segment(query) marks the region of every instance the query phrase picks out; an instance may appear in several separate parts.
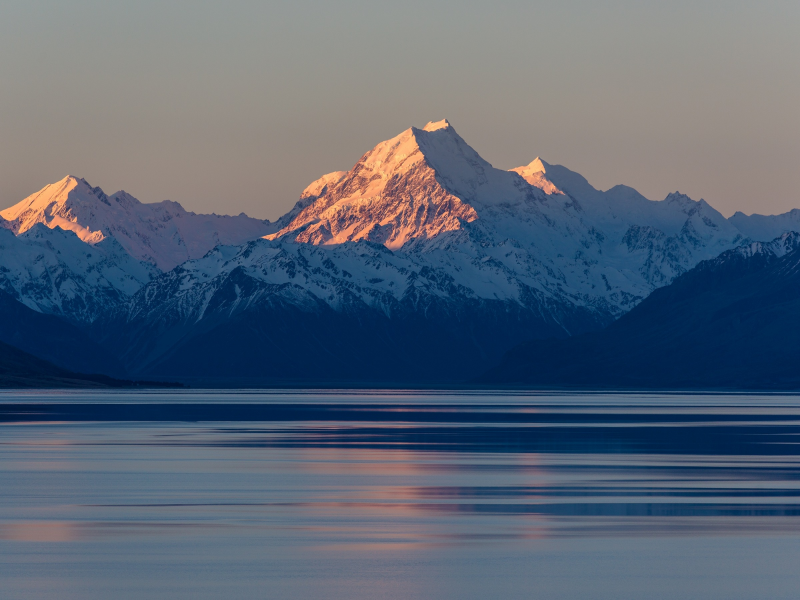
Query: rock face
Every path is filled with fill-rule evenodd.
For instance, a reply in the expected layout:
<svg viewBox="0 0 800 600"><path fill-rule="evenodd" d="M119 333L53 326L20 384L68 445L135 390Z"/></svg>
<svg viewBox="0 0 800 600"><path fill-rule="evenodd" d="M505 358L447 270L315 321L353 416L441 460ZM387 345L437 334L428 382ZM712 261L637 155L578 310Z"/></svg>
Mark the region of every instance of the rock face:
<svg viewBox="0 0 800 600"><path fill-rule="evenodd" d="M72 231L84 242L95 244L111 236L135 259L152 263L162 270L169 270L187 260L200 257L219 244L240 244L268 233L272 230L270 223L241 215L237 216L201 215L185 211L178 203L168 201L152 204L143 204L126 192L120 191L108 196L99 187L91 187L85 180L70 176L50 185L0 213L5 222L4 226L17 234L23 233L40 223L50 227Z"/></svg>
<svg viewBox="0 0 800 600"><path fill-rule="evenodd" d="M700 263L773 231L794 225L792 213L775 217L724 217L705 202L676 193L654 202L625 185L598 191L581 175L538 158L511 171L497 169L481 158L445 120L405 131L366 153L351 170L329 173L307 187L294 207L276 222L188 213L175 203L143 204L122 191L110 196L71 176L1 213L0 234L0 288L31 309L65 318L87 329L132 375L222 382L447 382L462 381L498 362L508 349L527 340L572 336L601 329Z"/></svg>
<svg viewBox="0 0 800 600"><path fill-rule="evenodd" d="M528 342L509 352L500 365L478 379L486 384L605 388L705 388L776 389L800 387L800 347L796 342L800 334L800 233L788 233L769 243L754 242L724 253L717 258L702 263L667 286L657 290L635 308L603 331L566 339Z"/></svg>

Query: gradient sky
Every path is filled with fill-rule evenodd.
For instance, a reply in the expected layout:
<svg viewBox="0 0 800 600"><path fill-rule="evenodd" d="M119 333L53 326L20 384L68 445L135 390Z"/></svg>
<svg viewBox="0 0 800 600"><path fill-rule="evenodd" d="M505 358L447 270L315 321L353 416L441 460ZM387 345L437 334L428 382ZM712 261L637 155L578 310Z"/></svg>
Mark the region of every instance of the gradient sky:
<svg viewBox="0 0 800 600"><path fill-rule="evenodd" d="M404 1L387 3L363 1L220 2L82 1L47 2L4 0L0 5L0 209L71 173L111 192L124 189L145 202L174 199L190 210L275 218L289 209L307 184L328 171L349 169L369 148L411 126L445 118L488 162L505 169L529 162L537 156L580 172L602 190L623 182L655 200L677 190L708 201L727 216L735 211L777 213L800 206L797 177L800 166L800 2L675 1L665 2Z"/></svg>

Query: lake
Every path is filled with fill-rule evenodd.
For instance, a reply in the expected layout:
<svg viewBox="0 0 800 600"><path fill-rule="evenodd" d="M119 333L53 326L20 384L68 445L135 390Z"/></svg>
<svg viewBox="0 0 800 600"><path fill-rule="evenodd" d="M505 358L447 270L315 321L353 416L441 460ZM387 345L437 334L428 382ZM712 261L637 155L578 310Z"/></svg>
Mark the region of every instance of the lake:
<svg viewBox="0 0 800 600"><path fill-rule="evenodd" d="M373 391L178 391L140 392L0 392L0 599L201 598L609 598L797 598L800 593L800 397L791 395L611 394Z"/></svg>

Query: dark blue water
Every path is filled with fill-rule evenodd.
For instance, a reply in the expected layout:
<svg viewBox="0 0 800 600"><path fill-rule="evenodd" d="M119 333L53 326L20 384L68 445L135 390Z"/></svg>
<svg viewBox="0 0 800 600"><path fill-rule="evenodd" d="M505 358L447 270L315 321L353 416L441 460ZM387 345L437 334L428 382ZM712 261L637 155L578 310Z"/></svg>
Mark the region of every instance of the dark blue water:
<svg viewBox="0 0 800 600"><path fill-rule="evenodd" d="M800 398L795 396L426 393L400 392L265 393L171 392L141 393L0 393L0 598L797 598L800 594Z"/></svg>

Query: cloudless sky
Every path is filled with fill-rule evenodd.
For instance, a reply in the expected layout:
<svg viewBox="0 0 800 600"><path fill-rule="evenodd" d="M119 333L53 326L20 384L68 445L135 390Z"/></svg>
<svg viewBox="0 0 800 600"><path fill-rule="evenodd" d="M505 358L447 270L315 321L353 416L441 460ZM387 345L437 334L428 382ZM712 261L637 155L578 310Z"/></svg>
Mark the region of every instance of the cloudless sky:
<svg viewBox="0 0 800 600"><path fill-rule="evenodd" d="M800 206L800 1L559 1L312 1L69 1L1 0L0 5L0 209L71 173L112 192L123 188L146 203L170 198L197 212L238 213L273 219L289 209L306 185L328 171L349 169L372 146L410 127L447 117L464 139L495 167L509 169L537 157L575 169L601 190L622 182L657 200L676 190L708 201L727 216L735 211L777 213Z"/></svg>

